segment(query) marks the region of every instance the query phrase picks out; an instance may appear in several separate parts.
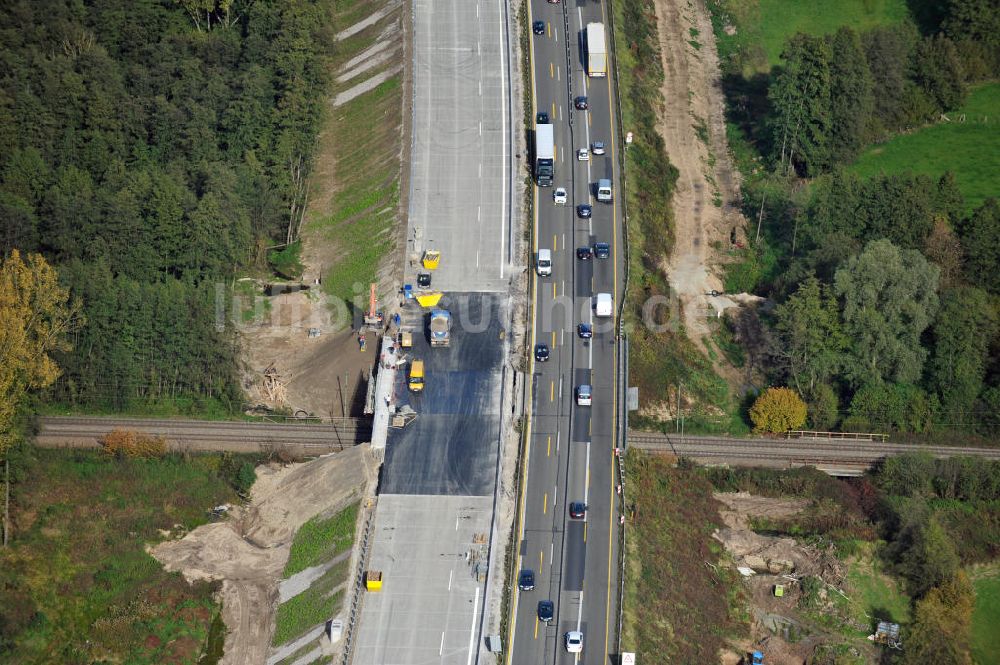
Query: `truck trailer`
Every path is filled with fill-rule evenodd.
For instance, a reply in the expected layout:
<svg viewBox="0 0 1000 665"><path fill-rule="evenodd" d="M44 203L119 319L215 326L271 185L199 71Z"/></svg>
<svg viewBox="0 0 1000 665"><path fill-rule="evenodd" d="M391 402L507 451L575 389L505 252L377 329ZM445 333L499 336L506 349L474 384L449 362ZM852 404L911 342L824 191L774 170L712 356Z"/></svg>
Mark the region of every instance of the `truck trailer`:
<svg viewBox="0 0 1000 665"><path fill-rule="evenodd" d="M546 187L553 185L554 173L554 161L555 155L553 127L551 124L536 124L535 133L535 175L538 186Z"/></svg>
<svg viewBox="0 0 1000 665"><path fill-rule="evenodd" d="M588 75L591 77L605 77L607 74L608 63L604 24L600 23L588 23L586 29L586 39L587 45Z"/></svg>

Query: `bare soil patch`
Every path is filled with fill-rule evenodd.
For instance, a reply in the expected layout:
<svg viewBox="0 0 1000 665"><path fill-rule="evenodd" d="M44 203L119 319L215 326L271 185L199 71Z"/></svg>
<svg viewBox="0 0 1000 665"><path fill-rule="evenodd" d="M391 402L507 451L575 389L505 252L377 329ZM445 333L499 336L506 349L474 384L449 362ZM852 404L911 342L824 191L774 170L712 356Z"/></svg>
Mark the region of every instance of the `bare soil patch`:
<svg viewBox="0 0 1000 665"><path fill-rule="evenodd" d="M726 258L725 251L734 244L743 242L746 221L740 212L740 177L730 158L726 136L723 95L716 46L708 11L703 0L656 0L655 5L664 76L659 131L664 139L668 156L679 172L674 199L675 243L665 269L671 286L679 299L685 331L701 352L707 352L711 343L711 331L706 319L714 313L707 294L724 289L718 267ZM737 374L721 353L716 353L715 369L733 384L738 382Z"/></svg>
<svg viewBox="0 0 1000 665"><path fill-rule="evenodd" d="M751 619L751 639L749 644L735 641L731 644L733 651L721 654L721 662L731 662L734 656L757 648L765 653L765 662L780 665L800 665L809 661L819 645L842 644L849 640L816 619L821 616L841 617L848 568L836 557L832 545L818 546L806 545L792 537L764 535L750 529L752 519L782 520L797 515L811 505L809 500L797 498L769 498L740 493L715 493L713 497L727 507L719 511L724 525L712 536L723 544L737 566L753 573L742 578L748 600ZM852 646L858 654L874 657L876 652ZM783 585L783 595L779 597L775 592L776 585ZM851 626L862 630L866 626Z"/></svg>
<svg viewBox="0 0 1000 665"><path fill-rule="evenodd" d="M199 527L179 540L166 541L150 549L150 553L170 571L179 571L189 583L202 580L222 580L220 593L227 632L222 663L236 665L264 663L271 643L280 580L296 529L315 515L330 515L371 492L377 477L377 468L365 445L308 462L284 466L270 464L259 467L250 502L244 507L236 508L228 520Z"/></svg>
<svg viewBox="0 0 1000 665"><path fill-rule="evenodd" d="M361 416L369 372L375 361L377 345L375 335L368 332L366 350L360 351L356 332L350 325L338 330L323 299L311 297L306 291L270 297L271 310L265 321L245 331L243 337L247 358L247 388L253 403L263 403L275 408L286 407L294 413L301 411L321 417ZM262 372L272 364L286 388L286 401L282 404L269 402L261 390ZM320 337L309 337L310 327L321 331Z"/></svg>

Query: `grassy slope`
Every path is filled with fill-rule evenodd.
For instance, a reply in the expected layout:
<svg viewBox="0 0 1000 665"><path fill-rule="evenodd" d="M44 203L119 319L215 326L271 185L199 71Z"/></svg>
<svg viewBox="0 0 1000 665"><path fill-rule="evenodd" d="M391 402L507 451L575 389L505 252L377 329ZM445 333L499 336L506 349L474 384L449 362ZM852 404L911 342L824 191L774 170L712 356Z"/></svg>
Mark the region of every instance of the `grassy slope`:
<svg viewBox="0 0 1000 665"><path fill-rule="evenodd" d="M973 91L964 107L950 114L951 123L939 123L909 134L896 137L884 144L872 147L863 154L851 169L860 175L867 177L881 172L894 173L909 171L937 177L950 169L955 175L958 186L965 198L967 211L978 207L986 197L1000 195L1000 82L982 86ZM963 113L966 122L957 122Z"/></svg>
<svg viewBox="0 0 1000 665"><path fill-rule="evenodd" d="M318 152L320 159L333 159L336 187L329 209L310 218L305 225L305 233L316 235L339 249L336 263L328 267L323 283L324 292L351 302L360 292L367 303L367 284L375 280L379 264L393 245L392 232L396 221L399 193L402 96L401 74L396 74L371 90L338 107L331 107ZM394 15L339 43L332 64L335 75L346 62L373 44L388 22L397 20L399 16ZM336 22L338 26L350 26L387 3L381 1L366 3L356 0L339 0L336 5ZM330 93L332 97L401 62L401 52L387 62L345 82L336 84Z"/></svg>
<svg viewBox="0 0 1000 665"><path fill-rule="evenodd" d="M343 590L336 588L347 580L350 561L346 560L335 565L306 590L283 603L278 607L273 645L283 644L336 615L344 597Z"/></svg>
<svg viewBox="0 0 1000 665"><path fill-rule="evenodd" d="M93 451L31 450L32 459L24 468L25 478L14 487L13 518L15 527L12 547L0 551L0 588L4 589L0 606L0 625L5 624L4 637L12 636L19 662L127 662L131 664L193 662L203 648L216 608L209 585L188 586L179 575L166 573L144 549L145 544L162 538L157 529L170 529L175 523L191 528L205 521L208 507L237 499L233 492L217 475L218 456L194 457L187 463L174 458L154 461L113 461Z"/></svg>
<svg viewBox="0 0 1000 665"><path fill-rule="evenodd" d="M997 655L1000 651L1000 632L997 628L1000 624L1000 567L993 566L975 571L972 575L976 593L976 601L972 626L972 648L975 662L985 665L996 661Z"/></svg>
<svg viewBox="0 0 1000 665"><path fill-rule="evenodd" d="M727 576L734 573L720 567L718 574L705 564L720 559L722 549L710 536L720 522L710 483L696 472L674 469L667 459L631 451L626 461L629 508L633 509L627 544L626 592L624 606L623 651L636 651L639 662L709 663L715 660L726 636L743 629L731 620L726 589L740 589L740 585Z"/></svg>
<svg viewBox="0 0 1000 665"><path fill-rule="evenodd" d="M324 563L349 548L353 543L359 503L354 503L328 519L320 519L314 518L305 523L296 533L283 576L287 578L307 568Z"/></svg>

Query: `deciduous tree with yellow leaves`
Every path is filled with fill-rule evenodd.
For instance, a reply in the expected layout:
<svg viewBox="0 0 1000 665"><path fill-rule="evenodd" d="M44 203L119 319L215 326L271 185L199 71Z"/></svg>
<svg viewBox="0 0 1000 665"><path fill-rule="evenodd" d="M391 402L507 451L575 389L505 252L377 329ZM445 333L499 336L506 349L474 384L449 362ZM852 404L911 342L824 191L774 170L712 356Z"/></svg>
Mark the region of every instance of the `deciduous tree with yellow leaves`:
<svg viewBox="0 0 1000 665"><path fill-rule="evenodd" d="M779 433L800 427L805 423L807 414L806 404L794 390L784 387L773 387L767 389L754 403L750 410L750 416L757 432Z"/></svg>
<svg viewBox="0 0 1000 665"><path fill-rule="evenodd" d="M14 426L17 413L28 392L49 386L59 377L59 369L50 354L57 350L70 350L67 334L82 324L79 303L71 303L68 291L59 284L56 270L39 254L30 254L23 258L18 250L13 250L0 266L0 455L5 458L4 545L8 538L7 517L9 501L9 467L5 453L14 440Z"/></svg>

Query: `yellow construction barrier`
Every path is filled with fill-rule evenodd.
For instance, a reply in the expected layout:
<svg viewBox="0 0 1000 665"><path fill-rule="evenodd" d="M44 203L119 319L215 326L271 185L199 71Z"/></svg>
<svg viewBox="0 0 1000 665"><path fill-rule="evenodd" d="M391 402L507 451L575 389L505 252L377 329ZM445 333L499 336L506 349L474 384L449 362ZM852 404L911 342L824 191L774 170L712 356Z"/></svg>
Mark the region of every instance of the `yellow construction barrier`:
<svg viewBox="0 0 1000 665"><path fill-rule="evenodd" d="M372 570L366 572L366 587L367 591L372 592L380 591L382 587L382 572Z"/></svg>
<svg viewBox="0 0 1000 665"><path fill-rule="evenodd" d="M417 302L423 307L428 308L436 306L440 301L443 295L441 292L433 292L431 293L420 294L416 296Z"/></svg>
<svg viewBox="0 0 1000 665"><path fill-rule="evenodd" d="M426 250L423 256L422 264L425 269L430 270L434 270L438 268L441 257L441 252L437 250Z"/></svg>

